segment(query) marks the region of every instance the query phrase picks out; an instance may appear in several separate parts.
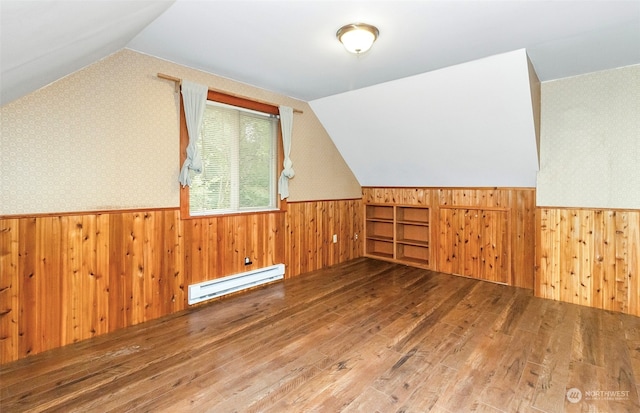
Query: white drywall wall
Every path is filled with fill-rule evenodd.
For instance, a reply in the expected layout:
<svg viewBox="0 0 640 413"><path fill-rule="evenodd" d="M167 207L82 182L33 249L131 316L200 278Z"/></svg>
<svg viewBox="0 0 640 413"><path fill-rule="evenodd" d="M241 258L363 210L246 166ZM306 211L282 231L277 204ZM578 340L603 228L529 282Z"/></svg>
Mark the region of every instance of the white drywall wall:
<svg viewBox="0 0 640 413"><path fill-rule="evenodd" d="M310 105L326 129L362 186L472 186L535 187L538 166L536 144L526 53L523 49L415 76L405 78L312 101Z"/></svg>

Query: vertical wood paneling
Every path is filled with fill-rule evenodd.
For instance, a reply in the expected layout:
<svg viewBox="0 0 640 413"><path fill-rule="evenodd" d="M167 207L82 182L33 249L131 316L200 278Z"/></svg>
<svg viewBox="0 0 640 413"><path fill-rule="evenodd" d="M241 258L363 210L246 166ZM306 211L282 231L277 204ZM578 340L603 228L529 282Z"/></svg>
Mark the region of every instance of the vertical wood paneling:
<svg viewBox="0 0 640 413"><path fill-rule="evenodd" d="M305 209L305 217L307 217L306 228L302 233L304 236L304 242L306 246L305 251L305 260L306 266L302 273L312 271L317 268L315 259L316 237L320 234L316 225L318 217L318 206L322 202L317 202L315 203L304 203Z"/></svg>
<svg viewBox="0 0 640 413"><path fill-rule="evenodd" d="M63 333L62 323L63 281L61 271L62 266L61 261L65 259L63 252L63 241L67 238L62 228L66 228L66 217L46 217L37 227L37 249L39 253L39 261L37 269L36 281L37 301L35 308L37 312L35 329L39 334L34 352L40 352L48 348L61 346Z"/></svg>
<svg viewBox="0 0 640 413"><path fill-rule="evenodd" d="M208 248L209 254L209 264L205 273L201 270L188 267L185 268L184 281L185 285L205 281L207 274L211 273L216 274L224 274L226 270L224 260L226 247L222 241L227 239L225 231L225 220L221 219L207 219L208 223L208 239L207 243L211 243ZM185 238L184 247L186 250L185 257L190 256L189 246L194 246L193 241L190 241L189 231L185 230ZM183 221L183 225L187 228L194 224L194 220ZM197 232L190 235L197 236Z"/></svg>
<svg viewBox="0 0 640 413"><path fill-rule="evenodd" d="M37 347L38 334L37 333L37 310L38 302L37 275L38 266L37 243L38 227L36 218L20 219L19 248L19 270L18 274L19 282L19 307L18 316L19 353L10 355L10 359L15 359L19 355L24 356L38 352Z"/></svg>
<svg viewBox="0 0 640 413"><path fill-rule="evenodd" d="M284 257L287 250L285 246L286 239L288 238L283 226L284 218L282 214L269 214L267 222L268 233L267 246L267 256L266 265L272 265L281 262L286 262Z"/></svg>
<svg viewBox="0 0 640 413"><path fill-rule="evenodd" d="M307 208L308 203L302 203L294 206L296 212L295 215L295 225L294 232L298 249L298 255L292 257L292 260L298 260L299 262L297 274L309 271L308 262L308 252L307 234L306 230L308 226L308 222L311 218L307 216ZM295 272L291 274L296 274ZM293 205L288 206L292 207Z"/></svg>
<svg viewBox="0 0 640 413"><path fill-rule="evenodd" d="M205 277L203 247L200 242L203 240L203 228L205 225L205 219L199 220L188 220L184 222L185 238L185 269L190 276L189 281L193 283L204 281ZM219 270L222 274L224 270L221 260L218 262L220 266ZM220 234L220 238L224 238L224 234ZM221 246L218 242L216 245Z"/></svg>
<svg viewBox="0 0 640 413"><path fill-rule="evenodd" d="M92 327L92 335L100 335L110 331L108 322L110 294L109 275L109 252L110 248L109 239L110 225L109 227L110 218L108 214L104 214L96 216L95 239L95 266L96 270L93 276L95 283L95 298L92 303L95 310Z"/></svg>
<svg viewBox="0 0 640 413"><path fill-rule="evenodd" d="M15 219L0 221L0 364L10 360L9 355L17 353L19 344L18 339L18 311L20 255L19 248L19 220Z"/></svg>
<svg viewBox="0 0 640 413"><path fill-rule="evenodd" d="M386 187L380 188L367 187L363 189L363 203L376 203L380 204L385 203L392 203L406 205L419 205L428 206L432 204L431 199L432 189L428 188L414 188L408 187L388 188Z"/></svg>
<svg viewBox="0 0 640 413"><path fill-rule="evenodd" d="M221 265L219 272L219 274L231 274L233 271L233 266L235 263L233 261L234 250L236 249L235 243L233 217L224 217L216 221L220 230L217 241L218 255L218 259ZM187 277L190 277L187 284L189 284L208 279L208 274L200 270L199 272L191 271ZM199 246L201 258L200 260L206 260L206 257L202 251L203 247ZM200 245L200 241L198 241L198 245Z"/></svg>
<svg viewBox="0 0 640 413"><path fill-rule="evenodd" d="M605 271L603 268L603 255L605 255L605 239L604 215L603 211L594 211L592 235L592 239L591 242L593 246L592 255L591 259L593 260L593 272L591 280L592 284L591 289L591 307L602 308L604 304L603 293L603 280L605 277Z"/></svg>
<svg viewBox="0 0 640 413"><path fill-rule="evenodd" d="M82 327L83 320L82 313L82 297L86 292L83 288L83 283L80 265L82 260L82 237L83 233L81 216L63 216L61 219L62 226L61 233L62 238L61 243L62 256L60 274L62 281L62 313L61 315L63 326L61 342L68 343L80 341L82 337Z"/></svg>
<svg viewBox="0 0 640 413"><path fill-rule="evenodd" d="M603 240L595 245L603 251L599 254L596 250L596 260L598 267L597 275L594 274L595 287L601 287L601 292L596 291L600 296L601 300L593 300L598 305L593 305L599 308L616 308L615 304L616 294L615 285L616 287L615 276L617 259L616 254L616 245L615 241L616 235L616 228L615 223L616 211L603 211L599 223L602 229L601 238Z"/></svg>
<svg viewBox="0 0 640 413"><path fill-rule="evenodd" d="M229 273L233 274L235 273L239 273L245 270L244 264L244 257L247 256L247 251L245 251L244 242L247 236L247 219L246 215L238 215L231 218L229 228L228 235L232 241L231 243L232 247L230 251L230 260L225 260L225 262L231 263L230 269ZM209 279L216 278L209 275L207 275Z"/></svg>
<svg viewBox="0 0 640 413"><path fill-rule="evenodd" d="M163 263L162 244L162 229L164 225L162 213L144 213L142 270L144 294L143 306L143 321L157 318L163 303L163 299L160 295L162 279L159 276Z"/></svg>
<svg viewBox="0 0 640 413"><path fill-rule="evenodd" d="M330 228L326 223L327 215L327 205L332 202L329 201L317 202L316 218L317 216L316 223L317 231L315 235L316 250L317 252L316 256L319 261L317 264L322 269L329 260L328 252L329 240L322 235Z"/></svg>
<svg viewBox="0 0 640 413"><path fill-rule="evenodd" d="M81 308L80 312L82 320L82 328L80 334L80 340L94 336L96 320L95 315L97 296L97 288L95 280L96 266L97 261L96 254L96 215L86 215L80 217L80 224L82 229L81 246L80 276L82 283L81 291L85 291L81 296Z"/></svg>
<svg viewBox="0 0 640 413"><path fill-rule="evenodd" d="M288 203L285 222L287 222L289 243L290 247L285 249L285 253L287 257L286 261L288 264L286 270L285 277L288 275L300 274L302 271L304 252L304 247L301 242L302 230L305 221L304 212L304 204L292 203Z"/></svg>
<svg viewBox="0 0 640 413"><path fill-rule="evenodd" d="M248 217L250 231L249 232L250 236L248 237L246 242L247 256L250 256L252 260L263 263L266 262L263 246L267 236L260 236L265 227L264 214L258 214L256 215L252 215Z"/></svg>
<svg viewBox="0 0 640 413"><path fill-rule="evenodd" d="M503 214L506 218L506 212L499 215L493 211L486 211L480 210L476 216L477 231L478 235L477 249L477 267L476 271L480 274L480 278L491 281L505 283L508 281L502 264L504 261L503 256L508 255L508 245L502 236L506 234L503 222L505 221L500 219Z"/></svg>
<svg viewBox="0 0 640 413"><path fill-rule="evenodd" d="M575 303L576 299L577 282L576 281L577 275L573 268L575 255L573 253L574 246L571 240L576 236L570 233L576 230L573 224L575 213L570 216L560 216L560 222L559 233L562 235L561 240L560 251L562 254L560 261L559 260L561 274L568 274L568 276L560 278L560 283L561 287L560 294L565 297L569 298L569 302Z"/></svg>
<svg viewBox="0 0 640 413"><path fill-rule="evenodd" d="M579 239L578 266L581 268L593 268L593 262L592 255L595 247L593 234L594 232L594 214L587 214L583 210L580 216ZM580 288L578 304L587 306L591 306L592 300L592 286L593 270L590 274L584 271L579 271L579 284Z"/></svg>
<svg viewBox="0 0 640 413"><path fill-rule="evenodd" d="M535 190L528 188L384 188L364 187L363 192L363 203L393 203L399 205L422 205L429 206L431 217L430 223L432 259L430 265L434 270L468 276L507 284L532 289L534 285L535 245Z"/></svg>
<svg viewBox="0 0 640 413"><path fill-rule="evenodd" d="M180 220L180 212L176 210L164 211L165 219L163 233L163 240L166 257L163 273L167 280L164 291L162 295L166 305L162 314L169 314L184 309L186 300L185 289L185 274L184 221Z"/></svg>
<svg viewBox="0 0 640 413"><path fill-rule="evenodd" d="M108 331L114 331L125 326L124 315L125 317L125 308L126 292L124 280L125 276L125 259L127 254L125 246L124 237L123 214L109 214L109 239L108 243L109 255L109 266L108 270L109 278L108 327Z"/></svg>
<svg viewBox="0 0 640 413"><path fill-rule="evenodd" d="M213 278L244 270L242 257L251 255L255 268L285 261L289 277L362 256L361 238L354 240L354 234L363 234L363 203L359 200L291 202L286 213L260 214L247 216L181 220L178 210L32 217L0 220L0 359L3 363L65 344L184 309L186 305L186 286L203 275ZM475 251L465 265L487 276L488 269L501 267L495 245L486 239L510 236L499 241L513 246L512 255L527 255L531 232L538 234L535 292L538 296L640 315L640 211L570 210L532 207L533 192L511 190L463 191L457 190L373 189L365 188L362 200L387 200L428 205L442 217L434 223L439 240L435 240L440 271L459 272L464 266L465 249L464 240L479 236L484 263ZM464 209L440 208L439 203L451 207L454 201L469 204L482 203L485 225L469 225L473 230L458 232L450 228L465 229L465 222ZM511 271L526 267L526 259L511 257ZM499 219L504 212L484 208L510 208L510 220ZM535 225L527 221L528 210L536 212ZM441 247L442 241L455 247L451 252ZM338 234L339 243L331 243L333 233Z"/></svg>
<svg viewBox="0 0 640 413"><path fill-rule="evenodd" d="M124 214L128 219L128 223L127 227L132 229L129 236L125 237L127 241L128 254L126 262L128 266L125 274L131 274L132 278L127 278L125 281L130 292L126 300L128 309L126 319L126 326L133 325L144 321L144 289L145 285L144 281L144 242L143 238L144 230L144 221L141 213L134 213Z"/></svg>
<svg viewBox="0 0 640 413"><path fill-rule="evenodd" d="M640 252L640 211L575 209L555 208L540 208L537 212L536 229L538 236L536 251L536 273L535 294L540 297L569 302L640 316L640 285L638 281L640 266L638 259Z"/></svg>
<svg viewBox="0 0 640 413"><path fill-rule="evenodd" d="M350 253L349 237L350 238L348 227L349 229L352 224L348 202L339 201L339 221L337 224L336 234L338 235L339 255L339 262L343 262L349 259L348 258ZM326 235L332 236L332 234L328 234Z"/></svg>
<svg viewBox="0 0 640 413"><path fill-rule="evenodd" d="M335 214L336 206L335 202L327 202L326 211L325 225L323 227L323 233L327 232L329 228L335 228L335 221L336 223ZM330 242L326 242L326 253L325 258L326 262L337 262L338 256L336 248L337 248L337 245Z"/></svg>
<svg viewBox="0 0 640 413"><path fill-rule="evenodd" d="M463 272L460 262L464 254L463 250L464 246L463 240L460 239L461 233L461 229L464 225L464 215L460 209L440 209L440 234L438 244L437 242L439 254L438 260L439 264L439 271L454 274L462 274Z"/></svg>
<svg viewBox="0 0 640 413"><path fill-rule="evenodd" d="M284 262L287 267L286 278L362 256L362 243L353 239L356 233L362 234L362 200L337 200L290 203L286 212L238 215L181 220L179 210L130 211L0 219L0 359L3 363L186 309L187 285ZM251 266L243 265L246 255L252 259ZM331 238L334 233L338 235L338 244L332 244Z"/></svg>
<svg viewBox="0 0 640 413"><path fill-rule="evenodd" d="M620 311L625 312L629 311L628 305L630 292L628 282L631 271L629 257L631 244L629 242L629 216L625 213L621 212L617 214L616 227L616 242L617 256L616 279L616 300L615 307Z"/></svg>
<svg viewBox="0 0 640 413"><path fill-rule="evenodd" d="M279 212L269 214L257 214L226 216L215 218L192 219L184 221L185 267L188 275L184 283L187 285L266 266L283 261L284 257L278 225L282 225ZM253 263L249 266L245 266L244 257L249 257Z"/></svg>
<svg viewBox="0 0 640 413"><path fill-rule="evenodd" d="M480 265L479 265L481 242L480 235L478 232L480 220L478 218L478 214L482 211L465 210L464 214L464 218L459 229L462 238L465 251L462 256L462 260L464 264L462 275L476 275L479 279L484 276L480 270Z"/></svg>
<svg viewBox="0 0 640 413"><path fill-rule="evenodd" d="M454 224L453 228L454 232L453 236L454 244L448 248L445 244L444 249L445 251L449 250L453 252L452 257L452 262L456 263L456 267L454 267L454 274L459 274L464 275L465 271L466 251L468 239L465 236L465 224L468 220L468 217L464 209L458 209L454 215L452 221Z"/></svg>
<svg viewBox="0 0 640 413"><path fill-rule="evenodd" d="M455 250L450 246L457 246L454 243L454 236L456 233L454 225L455 225L457 210L446 209L441 211L440 212L439 228L440 232L438 238L440 240L437 245L438 267L442 271L448 273L454 273L458 270L454 262L457 258Z"/></svg>
<svg viewBox="0 0 640 413"><path fill-rule="evenodd" d="M536 209L535 220L536 218L536 227L541 231L537 238L538 240L536 247L536 264L537 262L535 287L539 294L546 296L546 297L556 299L556 287L553 283L553 274L556 273L551 266L558 261L554 255L553 246L553 235L555 231L555 227L552 221L554 214L547 210Z"/></svg>
<svg viewBox="0 0 640 413"><path fill-rule="evenodd" d="M532 219L535 215L536 210L535 205L535 191L510 191L511 198L510 221L509 226L513 229L507 232L511 238L509 242L512 247L511 263L512 284L518 286L525 288L533 289L534 285L532 271L535 265L535 254L531 252L535 242L535 219Z"/></svg>
<svg viewBox="0 0 640 413"><path fill-rule="evenodd" d="M509 283L509 268L508 211L447 207L440 209L439 226L441 230L438 250L440 255L438 259L440 263L438 271L446 272L501 283Z"/></svg>
<svg viewBox="0 0 640 413"><path fill-rule="evenodd" d="M630 219L628 245L628 313L640 316L640 211L626 214Z"/></svg>
<svg viewBox="0 0 640 413"><path fill-rule="evenodd" d="M363 250L361 239L363 228L363 205L361 200L337 200L333 201L313 201L288 203L288 209L285 215L287 234L287 240L285 244L285 253L287 265L287 277L292 277L307 272L313 271L362 256ZM337 234L338 242L334 244L332 240L333 234ZM360 234L356 241L355 234Z"/></svg>

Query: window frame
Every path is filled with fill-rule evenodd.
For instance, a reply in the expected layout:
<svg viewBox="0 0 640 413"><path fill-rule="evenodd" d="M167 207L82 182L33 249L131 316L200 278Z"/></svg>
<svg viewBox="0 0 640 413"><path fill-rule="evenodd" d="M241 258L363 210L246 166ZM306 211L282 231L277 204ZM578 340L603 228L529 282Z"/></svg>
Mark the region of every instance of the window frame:
<svg viewBox="0 0 640 413"><path fill-rule="evenodd" d="M278 116L276 143L277 158L276 161L276 195L276 209L260 211L240 211L217 213L191 215L190 210L190 187L180 185L180 210L182 219L189 219L219 217L241 215L264 214L282 212L286 212L286 200L281 200L277 193L277 182L280 172L280 168L284 160L284 155L282 141L282 134L279 116L279 108L274 105L257 101L247 98L224 93L212 90L208 90L207 100L274 115ZM186 149L189 143L189 139L182 99L179 99L180 109L180 165L182 165L186 159Z"/></svg>

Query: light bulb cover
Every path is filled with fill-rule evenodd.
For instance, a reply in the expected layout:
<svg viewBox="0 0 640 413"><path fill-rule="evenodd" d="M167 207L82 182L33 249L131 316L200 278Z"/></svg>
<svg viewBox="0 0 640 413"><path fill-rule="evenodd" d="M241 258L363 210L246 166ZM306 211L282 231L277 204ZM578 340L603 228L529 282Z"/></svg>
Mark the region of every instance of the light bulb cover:
<svg viewBox="0 0 640 413"><path fill-rule="evenodd" d="M352 23L342 27L337 31L336 36L339 40L349 52L357 54L363 53L369 50L379 35L379 30L374 26L363 23Z"/></svg>

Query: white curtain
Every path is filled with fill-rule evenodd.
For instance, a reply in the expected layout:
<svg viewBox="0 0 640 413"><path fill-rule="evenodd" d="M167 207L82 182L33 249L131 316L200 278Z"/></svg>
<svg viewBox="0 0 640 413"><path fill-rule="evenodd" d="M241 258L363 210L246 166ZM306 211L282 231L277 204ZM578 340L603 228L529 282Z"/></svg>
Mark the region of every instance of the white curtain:
<svg viewBox="0 0 640 413"><path fill-rule="evenodd" d="M186 158L180 171L179 180L183 187L191 185L192 177L191 179L190 170L199 175L202 171L202 160L197 148L196 143L199 137L208 94L208 87L203 85L183 80L181 86L186 122L189 138L189 142L186 151Z"/></svg>
<svg viewBox="0 0 640 413"><path fill-rule="evenodd" d="M290 158L291 142L293 119L293 109L285 106L280 106L279 109L283 143L284 157L283 169L279 179L278 193L280 194L280 199L283 200L289 196L288 182L295 174L292 166L293 164Z"/></svg>

